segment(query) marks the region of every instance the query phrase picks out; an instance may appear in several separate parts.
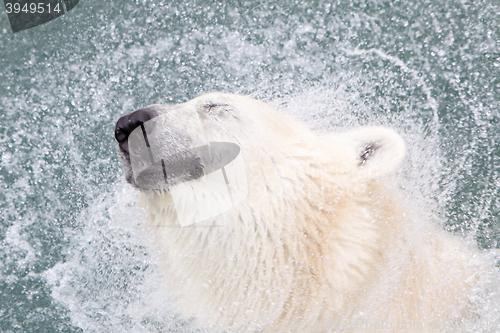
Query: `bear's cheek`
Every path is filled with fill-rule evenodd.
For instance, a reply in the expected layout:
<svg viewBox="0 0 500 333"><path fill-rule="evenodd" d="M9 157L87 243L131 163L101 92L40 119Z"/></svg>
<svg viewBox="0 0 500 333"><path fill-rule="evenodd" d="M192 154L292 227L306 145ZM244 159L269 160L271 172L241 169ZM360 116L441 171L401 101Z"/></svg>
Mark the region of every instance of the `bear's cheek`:
<svg viewBox="0 0 500 333"><path fill-rule="evenodd" d="M246 173L248 178L249 198L256 200L261 200L265 197L274 196L284 196L284 188L285 182L281 177L276 167L271 160L262 157L258 163L256 160L249 162L246 158Z"/></svg>

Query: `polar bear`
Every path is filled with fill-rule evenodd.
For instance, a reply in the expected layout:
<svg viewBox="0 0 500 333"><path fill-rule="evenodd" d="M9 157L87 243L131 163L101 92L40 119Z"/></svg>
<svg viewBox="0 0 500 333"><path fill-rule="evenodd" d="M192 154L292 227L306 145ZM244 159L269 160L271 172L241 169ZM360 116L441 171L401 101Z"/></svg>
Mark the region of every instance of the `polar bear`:
<svg viewBox="0 0 500 333"><path fill-rule="evenodd" d="M453 331L453 325L470 316L470 297L478 272L473 263L474 252L449 234L426 222L412 223L387 177L397 169L405 155L405 143L395 131L382 127L364 127L335 134L317 134L262 102L243 96L219 93L210 93L176 106L151 105L118 119L115 134L127 182L141 191L141 203L146 207L147 215L145 223L162 255L162 263L168 273L168 287L174 296L176 308L184 317L195 317L202 326L211 331L244 332L289 332L293 330L363 332Z"/></svg>

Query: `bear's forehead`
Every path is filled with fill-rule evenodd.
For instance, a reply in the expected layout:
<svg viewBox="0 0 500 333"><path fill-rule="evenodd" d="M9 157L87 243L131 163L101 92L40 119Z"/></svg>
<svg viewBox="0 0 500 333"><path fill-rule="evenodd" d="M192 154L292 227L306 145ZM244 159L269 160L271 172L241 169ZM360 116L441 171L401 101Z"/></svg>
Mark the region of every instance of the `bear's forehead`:
<svg viewBox="0 0 500 333"><path fill-rule="evenodd" d="M179 104L180 107L194 108L199 109L209 109L214 107L223 105L230 106L234 106L235 103L236 105L236 101L233 97L232 99L230 94L216 93L211 93L202 95L185 103Z"/></svg>
<svg viewBox="0 0 500 333"><path fill-rule="evenodd" d="M166 105L162 104L153 104L148 106L148 108L152 108L160 114L167 114L171 113L176 114L180 111L184 114L192 112L198 113L199 116L203 118L207 115L220 116L236 111L241 104L233 97L229 94L217 93L209 93L183 103Z"/></svg>

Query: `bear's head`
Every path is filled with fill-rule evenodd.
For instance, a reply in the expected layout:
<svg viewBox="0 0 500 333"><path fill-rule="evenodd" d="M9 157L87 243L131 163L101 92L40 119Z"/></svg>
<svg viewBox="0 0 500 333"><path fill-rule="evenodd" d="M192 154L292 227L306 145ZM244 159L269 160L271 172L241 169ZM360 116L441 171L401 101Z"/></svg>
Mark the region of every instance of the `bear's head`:
<svg viewBox="0 0 500 333"><path fill-rule="evenodd" d="M377 262L384 256L384 248L397 225L391 221L399 218L398 205L386 189L383 177L396 169L404 157L405 145L400 136L390 129L379 127L365 127L334 134L320 134L310 131L306 126L287 117L266 104L248 97L218 93L210 93L175 106L151 105L120 118L117 123L115 133L127 181L142 192L143 201L149 212L149 225L154 227L158 246L165 252L172 279L180 282L175 289L187 299L197 300L184 307L186 313L205 318L205 323L219 327L237 327L238 310L253 309L254 323L304 316L309 306L303 302L319 302L309 295L322 295L324 305L333 311L341 308L348 297L354 297L360 285L376 273ZM263 306L259 299L269 300ZM324 292L325 285L332 290Z"/></svg>
<svg viewBox="0 0 500 333"><path fill-rule="evenodd" d="M394 171L401 162L405 154L405 146L400 136L390 129L379 127L363 127L340 134L320 137L308 130L305 126L286 117L266 104L245 96L216 93L204 95L182 104L171 106L156 104L148 106L120 118L116 125L115 136L119 144L119 152L127 181L134 186L143 190L154 189L167 191L173 185L202 177L205 173L208 166L203 164L203 153L229 155L239 154L240 148L247 166L254 165L265 156L277 161L287 151L295 151L302 155L301 149L309 145L310 153L323 149L333 149L327 163L335 166L336 172L366 179L377 178ZM150 167L163 159L164 164L170 164L165 177L159 177L162 171L158 163L158 168ZM209 142L233 142L236 146L228 145L221 150L213 149ZM192 150L208 144L206 152ZM136 142L134 147L129 146L132 132ZM135 166L131 159L131 149L135 155ZM135 177L133 165L137 168ZM323 144L318 146L319 140Z"/></svg>

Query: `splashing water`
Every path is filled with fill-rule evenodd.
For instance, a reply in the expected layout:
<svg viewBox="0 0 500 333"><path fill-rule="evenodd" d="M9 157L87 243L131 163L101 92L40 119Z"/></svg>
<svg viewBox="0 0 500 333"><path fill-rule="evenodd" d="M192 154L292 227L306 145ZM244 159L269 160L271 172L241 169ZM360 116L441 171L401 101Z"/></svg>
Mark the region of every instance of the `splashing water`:
<svg viewBox="0 0 500 333"><path fill-rule="evenodd" d="M12 35L6 15L0 15L0 280L0 332L82 332L125 331L129 332L200 331L196 323L179 320L161 281L165 280L158 266L158 256L141 229L137 195L123 180L112 131L119 116L152 103L179 103L211 90L249 94L304 122L317 131L338 131L359 125L379 124L395 128L404 138L409 149L405 163L394 179L402 197L415 214L466 238L467 242L485 250L485 260L493 261L500 244L500 147L500 57L500 6L495 0L445 2L349 1L284 4L277 2L220 2L209 5L198 0L175 4L165 1L104 2L84 0L67 15L44 25ZM500 303L492 297L478 299L482 318L492 324L498 320ZM478 295L500 290L500 284L483 286ZM500 332L491 326L483 332ZM481 331L467 326L464 332Z"/></svg>

